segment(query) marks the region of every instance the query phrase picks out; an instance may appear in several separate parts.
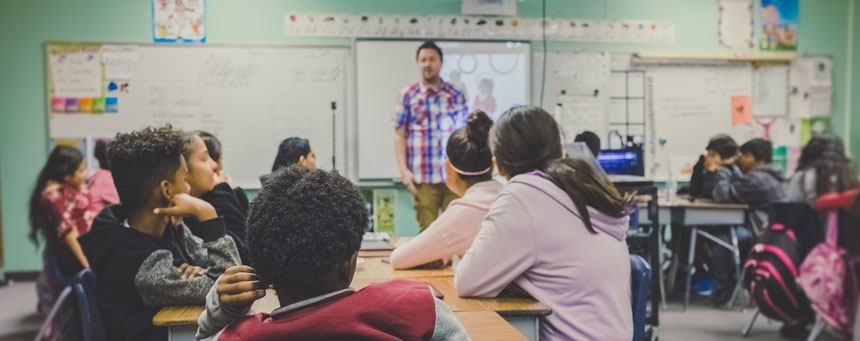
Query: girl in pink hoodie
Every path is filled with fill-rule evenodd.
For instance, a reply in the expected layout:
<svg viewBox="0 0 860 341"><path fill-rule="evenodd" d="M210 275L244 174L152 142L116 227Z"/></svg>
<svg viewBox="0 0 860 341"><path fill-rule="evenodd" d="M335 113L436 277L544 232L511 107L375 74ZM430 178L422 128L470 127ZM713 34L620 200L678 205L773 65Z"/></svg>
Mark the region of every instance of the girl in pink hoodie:
<svg viewBox="0 0 860 341"><path fill-rule="evenodd" d="M585 161L563 158L559 127L552 117L542 109L530 105L511 108L499 118L491 132L490 143L499 173L510 180L493 203L475 240L455 271L454 284L460 296L495 297L510 284L514 284L553 310L552 314L541 319L540 333L541 339L610 340L631 340L633 333L629 255L625 240L628 221L626 210L631 198L622 198L611 183L601 180Z"/></svg>
<svg viewBox="0 0 860 341"><path fill-rule="evenodd" d="M481 223L502 186L499 182L492 179L493 167L492 157L488 142L489 132L493 123L486 113L477 110L468 116L466 126L455 131L449 139L446 150L448 157L446 164L446 185L461 198L451 202L446 210L424 231L418 236L394 250L390 259L392 267L399 269L409 268L433 262L437 265L446 265L453 255L461 256L468 250L481 227Z"/></svg>

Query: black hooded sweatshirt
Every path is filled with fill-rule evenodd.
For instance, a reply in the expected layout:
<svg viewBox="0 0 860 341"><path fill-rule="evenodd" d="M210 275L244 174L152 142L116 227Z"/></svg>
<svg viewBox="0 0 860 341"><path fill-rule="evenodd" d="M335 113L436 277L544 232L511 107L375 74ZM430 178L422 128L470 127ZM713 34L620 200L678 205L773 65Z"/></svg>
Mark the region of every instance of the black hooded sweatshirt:
<svg viewBox="0 0 860 341"><path fill-rule="evenodd" d="M214 189L201 195L200 198L213 206L219 216L223 217L226 228L226 232L235 242L241 260L243 264L247 264L249 258L249 253L246 239L247 231L247 219L248 199L244 192L241 188L231 189L227 183L221 183L212 188ZM198 226L200 222L193 218L186 218L185 223L193 232L199 230Z"/></svg>
<svg viewBox="0 0 860 341"><path fill-rule="evenodd" d="M176 226L168 225L162 238L156 238L127 226L128 213L121 204L107 207L94 220L91 231L78 239L97 277L96 299L105 324L105 333L107 340L166 340L166 328L152 325L152 318L162 307L172 305L203 305L208 291L227 267L240 263L233 239L226 235L224 223L221 217L201 222L195 229L194 233L185 225ZM207 270L206 275L190 280L181 280L177 266L183 263L198 266Z"/></svg>

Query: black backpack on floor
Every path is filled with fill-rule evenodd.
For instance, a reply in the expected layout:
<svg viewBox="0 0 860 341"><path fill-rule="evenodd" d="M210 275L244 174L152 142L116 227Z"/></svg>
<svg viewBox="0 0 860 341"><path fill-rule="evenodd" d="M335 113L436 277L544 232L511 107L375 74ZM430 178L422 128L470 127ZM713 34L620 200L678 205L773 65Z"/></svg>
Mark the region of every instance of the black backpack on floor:
<svg viewBox="0 0 860 341"><path fill-rule="evenodd" d="M783 321L789 321L812 313L808 299L796 282L799 267L809 250L820 241L821 225L816 211L806 204L796 203L779 203L771 206L769 210L769 225L754 246L744 267L744 285L749 290L752 300L766 317Z"/></svg>

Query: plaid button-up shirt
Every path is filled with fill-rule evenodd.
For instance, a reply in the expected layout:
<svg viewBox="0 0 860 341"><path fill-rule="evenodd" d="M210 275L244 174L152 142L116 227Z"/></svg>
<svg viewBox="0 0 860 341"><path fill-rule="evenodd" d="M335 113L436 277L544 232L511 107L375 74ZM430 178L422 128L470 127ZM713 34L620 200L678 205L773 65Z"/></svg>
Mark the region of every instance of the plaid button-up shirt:
<svg viewBox="0 0 860 341"><path fill-rule="evenodd" d="M444 166L447 141L453 131L465 125L467 114L467 106L465 96L450 83L442 81L436 90L421 82L416 83L403 89L397 99L393 123L396 130L405 129L407 140L407 166L413 173L415 183L445 183L445 173Z"/></svg>

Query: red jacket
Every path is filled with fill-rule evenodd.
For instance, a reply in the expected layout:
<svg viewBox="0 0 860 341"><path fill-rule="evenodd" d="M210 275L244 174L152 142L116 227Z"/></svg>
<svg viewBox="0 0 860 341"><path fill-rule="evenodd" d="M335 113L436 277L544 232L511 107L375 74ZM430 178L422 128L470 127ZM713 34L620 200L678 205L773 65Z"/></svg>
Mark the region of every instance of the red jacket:
<svg viewBox="0 0 860 341"><path fill-rule="evenodd" d="M274 311L273 314L261 313L240 319L226 327L220 335L219 340L364 340L431 340L436 320L434 298L426 284L405 280L395 280L370 285L356 292L347 291L320 301L298 307L287 306Z"/></svg>

